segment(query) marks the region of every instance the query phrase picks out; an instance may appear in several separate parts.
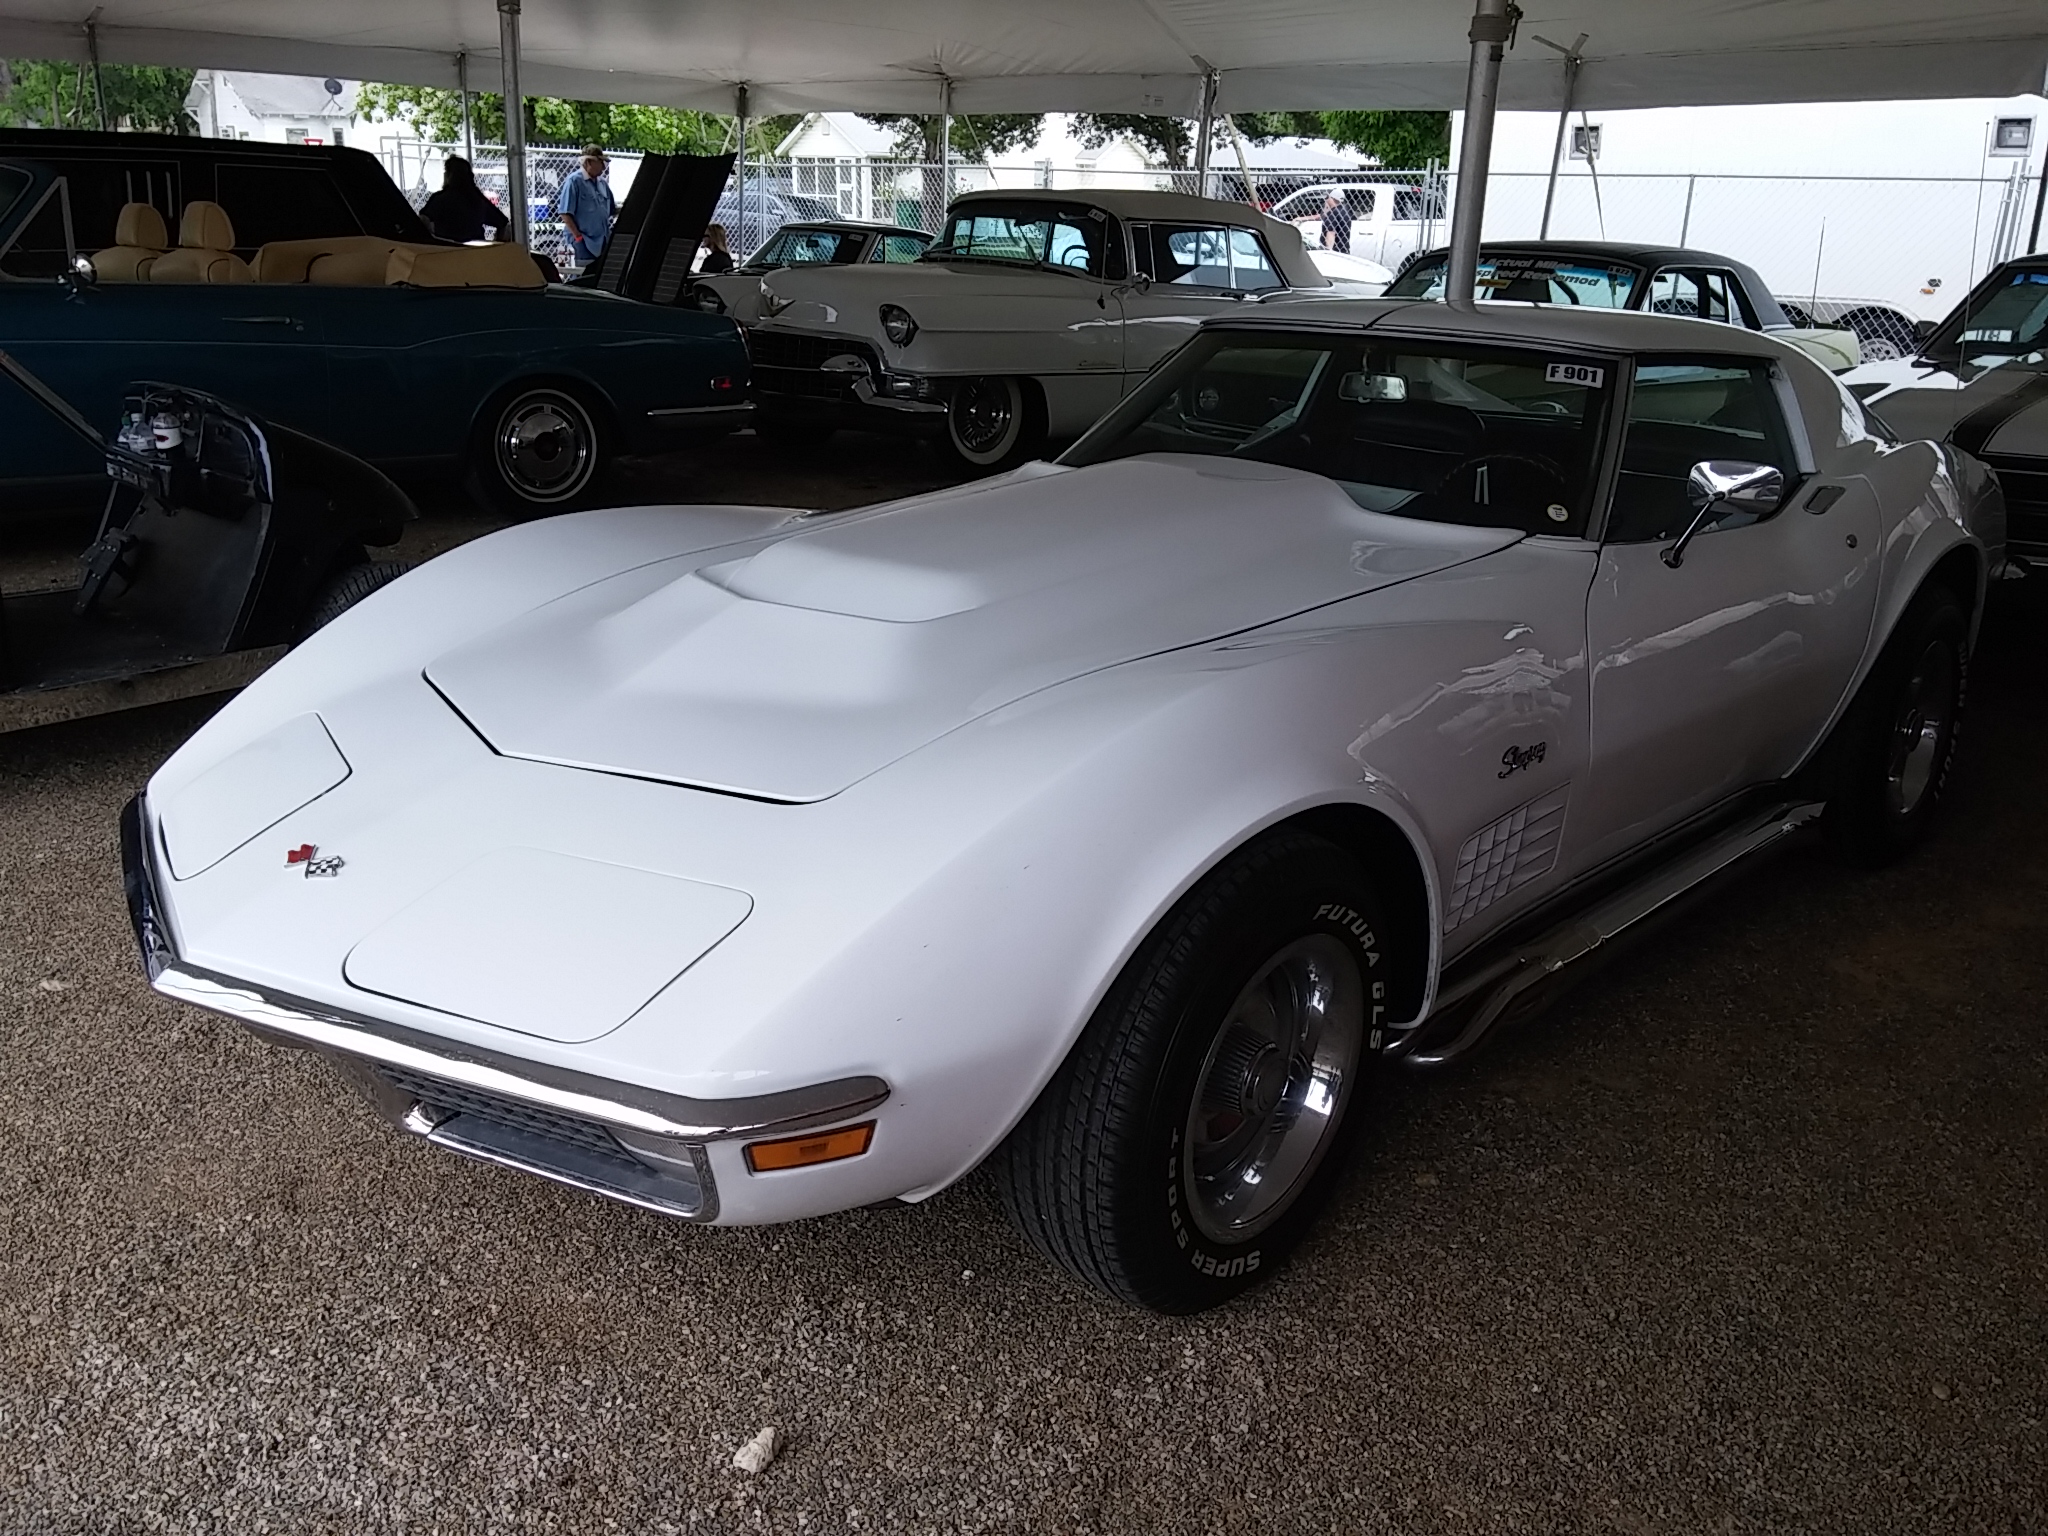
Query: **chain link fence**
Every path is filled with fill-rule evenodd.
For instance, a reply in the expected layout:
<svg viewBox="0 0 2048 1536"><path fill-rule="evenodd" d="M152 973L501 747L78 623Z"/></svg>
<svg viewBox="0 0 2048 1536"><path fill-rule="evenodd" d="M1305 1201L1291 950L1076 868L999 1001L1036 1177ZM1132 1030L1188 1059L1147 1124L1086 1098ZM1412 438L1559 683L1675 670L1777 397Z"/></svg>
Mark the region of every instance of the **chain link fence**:
<svg viewBox="0 0 2048 1536"><path fill-rule="evenodd" d="M1943 178L1594 174L1576 161L1554 187L1543 174L1495 173L1489 180L1485 239L1531 239L1544 229L1547 197L1549 237L1687 246L1734 258L1753 266L1777 295L1830 321L1859 300L1888 304L1924 318L1939 318L1991 267L2028 247L2034 187L2020 167L2007 177ZM1408 251L1446 244L1455 179L1434 165L1413 170L1241 167L1226 158L1204 178L1191 170L1094 170L1037 166L995 167L964 161L943 165L873 159L754 161L735 173L713 215L742 259L787 222L830 217L877 221L937 233L953 196L999 189L1168 190L1252 203L1312 227L1326 186L1341 182L1414 189L1378 209L1385 244L1361 252L1394 267ZM576 146L529 147L528 190L534 248L565 262L566 246L554 206L562 181L579 163ZM388 170L416 207L439 185L441 159L461 147L387 138L381 153ZM503 206L507 197L503 147L478 144L471 155L480 185ZM610 156L613 192L623 202L642 157L623 151Z"/></svg>

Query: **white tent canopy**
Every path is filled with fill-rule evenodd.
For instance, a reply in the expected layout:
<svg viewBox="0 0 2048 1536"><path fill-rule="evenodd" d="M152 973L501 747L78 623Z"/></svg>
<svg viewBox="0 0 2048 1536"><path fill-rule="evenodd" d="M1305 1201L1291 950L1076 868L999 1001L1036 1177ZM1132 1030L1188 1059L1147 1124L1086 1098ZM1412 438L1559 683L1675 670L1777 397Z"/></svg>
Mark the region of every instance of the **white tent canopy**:
<svg viewBox="0 0 2048 1536"><path fill-rule="evenodd" d="M745 84L752 114L826 109L935 112L946 80L954 112L1093 110L1197 116L1205 71L1217 72L1219 110L1460 107L1466 98L1469 6L1454 0L524 0L521 81L527 93L730 111ZM1555 109L1560 91L1559 55L1531 39L1534 34L1565 44L1589 34L1575 100L1590 108L1776 101L2003 95L2040 91L2048 65L2048 3L2026 0L1531 0L1501 74L1500 106ZM87 15L94 16L101 61L239 69L455 86L460 54L475 85L495 81L500 27L492 0L0 0L0 55L87 60Z"/></svg>

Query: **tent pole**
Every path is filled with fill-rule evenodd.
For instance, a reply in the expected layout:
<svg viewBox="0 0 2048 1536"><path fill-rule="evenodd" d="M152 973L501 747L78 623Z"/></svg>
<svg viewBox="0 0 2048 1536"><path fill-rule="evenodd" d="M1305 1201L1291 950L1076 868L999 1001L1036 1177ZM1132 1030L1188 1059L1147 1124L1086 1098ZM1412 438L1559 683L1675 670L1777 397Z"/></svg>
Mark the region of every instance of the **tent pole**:
<svg viewBox="0 0 2048 1536"><path fill-rule="evenodd" d="M1210 196L1209 180L1211 139L1213 133L1218 82L1217 71L1208 68L1203 74L1200 110L1194 149L1194 167L1197 178L1197 196Z"/></svg>
<svg viewBox="0 0 2048 1536"><path fill-rule="evenodd" d="M525 128L520 75L520 0L496 0L500 23L500 42L508 184L511 201L512 238L519 244L530 248L532 238L528 197Z"/></svg>
<svg viewBox="0 0 2048 1536"><path fill-rule="evenodd" d="M97 33L98 18L101 8L95 8L85 23L85 28L93 80L98 126L101 131L107 131L109 127Z"/></svg>
<svg viewBox="0 0 2048 1536"><path fill-rule="evenodd" d="M2048 202L2048 153L2044 153L2042 169L2040 176L2028 245L2028 254L2039 252L2044 206Z"/></svg>
<svg viewBox="0 0 2048 1536"><path fill-rule="evenodd" d="M950 138L952 123L952 82L949 77L941 75L941 109L939 129L939 139L941 178L941 207L937 215L942 222L953 195Z"/></svg>
<svg viewBox="0 0 2048 1536"><path fill-rule="evenodd" d="M746 230L746 151L750 102L748 86L741 84L735 87L736 143L736 192L737 228L727 232L728 244L737 238L740 252L750 252L755 247ZM765 243L767 235L764 229L761 234L761 243Z"/></svg>
<svg viewBox="0 0 2048 1536"><path fill-rule="evenodd" d="M473 131L468 68L468 54L466 50L457 54L456 61L461 112L461 129L465 158L474 163Z"/></svg>
<svg viewBox="0 0 2048 1536"><path fill-rule="evenodd" d="M1548 237L1555 192L1563 157L1569 117L1573 104L1579 68L1583 58L1582 50L1590 34L1581 33L1570 49L1565 49L1545 38L1536 37L1537 42L1556 49L1564 54L1564 87L1539 234L1540 240Z"/></svg>
<svg viewBox="0 0 2048 1536"><path fill-rule="evenodd" d="M1464 123L1444 298L1454 307L1469 308L1474 302L1479 247L1502 58L1521 13L1512 0L1477 0L1468 35L1471 47Z"/></svg>

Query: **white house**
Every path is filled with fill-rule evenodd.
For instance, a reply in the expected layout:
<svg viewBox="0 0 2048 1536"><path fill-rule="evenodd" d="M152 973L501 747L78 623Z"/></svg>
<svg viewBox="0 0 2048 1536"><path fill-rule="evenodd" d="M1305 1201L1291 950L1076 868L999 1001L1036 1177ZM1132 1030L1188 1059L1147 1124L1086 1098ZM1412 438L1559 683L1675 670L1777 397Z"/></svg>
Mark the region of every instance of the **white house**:
<svg viewBox="0 0 2048 1536"><path fill-rule="evenodd" d="M185 103L203 136L274 142L346 145L356 125L358 81L221 70L197 70Z"/></svg>
<svg viewBox="0 0 2048 1536"><path fill-rule="evenodd" d="M811 113L775 149L776 156L790 161L793 191L829 200L844 217L918 221L917 206L924 196L923 179L897 152L898 135L853 113ZM952 191L959 192L994 187L1117 185L1139 187L1166 185L1158 170L1135 145L1121 137L1093 151L1072 134L1069 114L1050 114L1036 143L989 157L955 153Z"/></svg>
<svg viewBox="0 0 2048 1536"><path fill-rule="evenodd" d="M2022 98L1786 104L1573 112L1548 227L1552 238L1601 238L1689 245L1746 261L1781 295L1884 299L1932 319L1944 314L1991 265L2028 247L2048 144L2048 99ZM1556 112L1507 112L1497 118L1484 231L1487 239L1532 238L1540 232L1558 124ZM1455 165L1463 114L1455 114L1451 163Z"/></svg>

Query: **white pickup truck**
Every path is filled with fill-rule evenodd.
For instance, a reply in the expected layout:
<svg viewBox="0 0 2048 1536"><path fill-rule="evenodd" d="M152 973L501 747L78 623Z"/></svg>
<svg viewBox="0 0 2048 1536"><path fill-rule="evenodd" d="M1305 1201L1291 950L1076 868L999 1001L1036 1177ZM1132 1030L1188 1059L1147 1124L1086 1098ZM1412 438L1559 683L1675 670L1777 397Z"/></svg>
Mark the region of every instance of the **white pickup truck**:
<svg viewBox="0 0 2048 1536"><path fill-rule="evenodd" d="M1413 252L1441 241L1448 233L1448 212L1441 190L1394 183L1330 182L1303 187L1274 202L1269 215L1298 226L1311 246L1322 245L1322 219L1328 195L1338 193L1353 216L1348 252L1398 272L1403 260Z"/></svg>

